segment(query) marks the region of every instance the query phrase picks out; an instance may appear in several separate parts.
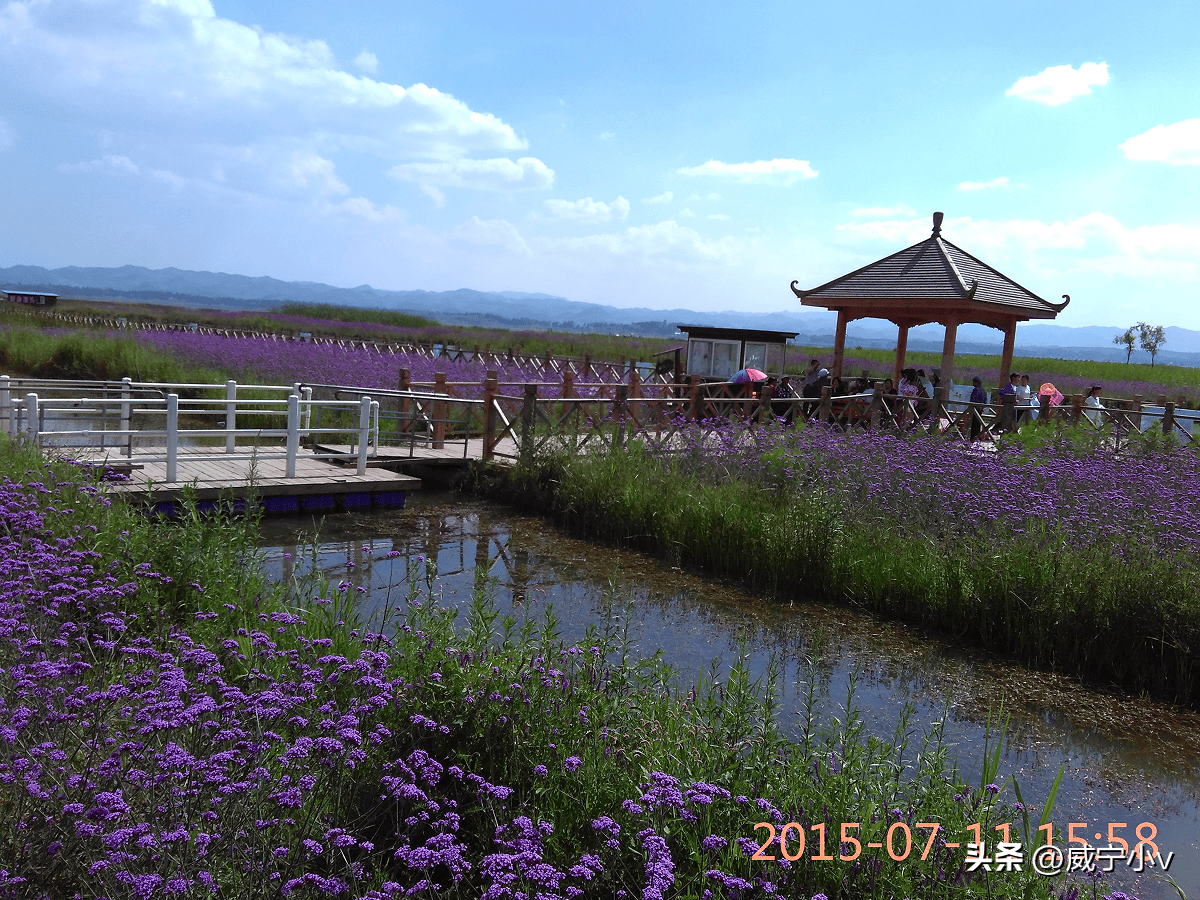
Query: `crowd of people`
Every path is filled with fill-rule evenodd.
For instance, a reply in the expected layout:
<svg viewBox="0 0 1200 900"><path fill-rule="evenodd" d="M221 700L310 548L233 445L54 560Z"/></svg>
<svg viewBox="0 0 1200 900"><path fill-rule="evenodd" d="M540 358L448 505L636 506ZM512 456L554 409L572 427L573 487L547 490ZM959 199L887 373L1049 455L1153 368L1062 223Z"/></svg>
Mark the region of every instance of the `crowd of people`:
<svg viewBox="0 0 1200 900"><path fill-rule="evenodd" d="M863 396L873 393L875 383L866 369L855 378L835 377L817 359L812 358L798 392L789 375L777 380L773 376L753 388L755 416L761 418L767 410L790 425L794 420L798 405L805 420L816 413L824 387L828 387L833 397ZM933 400L941 383L939 370L934 367L928 377L924 368L908 367L903 370L899 384L894 383L892 378L883 378L883 401L899 428L910 427L929 416L933 408ZM985 390L980 375L973 376L969 401L973 404L1004 403L1005 396L1011 395L1016 408L1013 421L995 426L1017 428L1037 416L1039 397L1035 393L1028 374L1013 372L993 400ZM1101 386L1093 385L1084 400L1085 414L1094 425L1102 424ZM970 413L970 439L980 439L985 428L982 416ZM1054 400L1061 401L1061 393Z"/></svg>

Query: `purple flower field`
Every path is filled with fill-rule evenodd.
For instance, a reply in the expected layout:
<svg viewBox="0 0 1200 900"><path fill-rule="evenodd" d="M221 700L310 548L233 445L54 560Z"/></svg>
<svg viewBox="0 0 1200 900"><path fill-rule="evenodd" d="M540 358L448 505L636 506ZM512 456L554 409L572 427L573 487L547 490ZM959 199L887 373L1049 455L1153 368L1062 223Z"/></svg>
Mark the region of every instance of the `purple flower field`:
<svg viewBox="0 0 1200 900"><path fill-rule="evenodd" d="M969 873L943 839L928 859L896 863L873 851L856 860L750 862L763 837L758 822L811 824L861 812L861 790L879 790L893 812L862 831L933 818L951 829L1012 814L992 790L973 790L934 768L876 784L896 751L831 727L816 736L809 757L779 736L747 685L714 686L665 695L657 668L616 663L623 650L608 637L583 646L564 646L548 631L497 641L489 604L481 597L464 626L431 601L437 577L413 564L390 623L359 623L348 583L330 585L299 608L284 604L282 591L236 564L245 551L223 521L158 525L103 502L85 476L0 447L9 475L0 484L0 777L0 897L420 897L553 898L774 897L965 897L986 887L996 895L1051 896L1048 880L1022 873Z"/></svg>
<svg viewBox="0 0 1200 900"><path fill-rule="evenodd" d="M413 382L432 382L436 373L444 372L448 382L464 382L482 385L489 369L485 364L431 358L417 355L380 353L376 350L256 338L233 338L184 332L137 332L138 343L169 353L188 365L219 368L235 379L274 384L302 382L395 390L398 386L400 368L409 368ZM509 364L498 369L499 381L543 381L540 373Z"/></svg>

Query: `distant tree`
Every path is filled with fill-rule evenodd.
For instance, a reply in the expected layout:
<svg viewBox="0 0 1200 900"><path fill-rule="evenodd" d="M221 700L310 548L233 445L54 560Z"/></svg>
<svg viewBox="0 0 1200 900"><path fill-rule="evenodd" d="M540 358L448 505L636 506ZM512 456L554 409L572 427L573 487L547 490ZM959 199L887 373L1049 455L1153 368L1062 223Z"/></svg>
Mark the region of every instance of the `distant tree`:
<svg viewBox="0 0 1200 900"><path fill-rule="evenodd" d="M1139 342L1142 349L1150 353L1153 367L1155 358L1161 347L1166 341L1164 330L1162 326L1150 326L1145 323L1138 323Z"/></svg>
<svg viewBox="0 0 1200 900"><path fill-rule="evenodd" d="M1137 343L1138 337L1135 332L1136 326L1127 329L1123 333L1118 335L1113 338L1113 344L1125 345L1127 352L1127 364L1129 363Z"/></svg>

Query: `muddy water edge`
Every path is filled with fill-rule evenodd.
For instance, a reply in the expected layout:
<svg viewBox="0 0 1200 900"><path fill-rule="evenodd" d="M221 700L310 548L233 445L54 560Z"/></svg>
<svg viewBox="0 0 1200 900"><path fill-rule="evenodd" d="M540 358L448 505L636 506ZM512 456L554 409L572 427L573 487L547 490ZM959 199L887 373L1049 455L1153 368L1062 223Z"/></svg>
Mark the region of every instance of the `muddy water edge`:
<svg viewBox="0 0 1200 900"><path fill-rule="evenodd" d="M844 716L849 696L871 734L892 741L905 708L912 707L908 727L914 754L927 727L945 717L945 736L967 781L978 784L989 723L1002 708L1009 719L999 775L1015 777L1026 800L1039 810L1061 766L1065 772L1051 819L1058 842L1073 821L1093 844L1107 843L1108 823L1128 823L1121 833L1133 839L1139 823L1152 822L1161 852L1175 851L1168 873L1190 898L1200 898L1200 714L1163 703L1099 691L1066 678L1028 670L996 655L856 610L800 602L784 605L747 592L736 584L683 571L644 554L574 538L542 520L492 502L449 493L414 494L406 511L334 515L323 520L283 518L263 522L261 548L268 572L287 579L297 561L315 555L328 576L359 588L368 614L404 597L410 561L435 560L445 606L469 605L479 567L492 577L498 609L518 619L541 619L552 609L564 642L582 638L588 626L615 619L639 654L662 651L686 689L715 664L721 678L743 647L754 675L764 674L773 656L783 665L777 689L781 725L797 731L810 681L815 685L817 721ZM1179 896L1157 873L1135 874L1120 862L1100 892L1121 888L1144 899Z"/></svg>

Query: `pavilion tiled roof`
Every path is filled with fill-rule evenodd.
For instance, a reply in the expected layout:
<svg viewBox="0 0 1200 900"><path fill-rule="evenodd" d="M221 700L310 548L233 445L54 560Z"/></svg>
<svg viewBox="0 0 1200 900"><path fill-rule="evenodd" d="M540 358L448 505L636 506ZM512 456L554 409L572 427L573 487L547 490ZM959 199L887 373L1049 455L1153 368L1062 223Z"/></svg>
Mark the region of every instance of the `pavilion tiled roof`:
<svg viewBox="0 0 1200 900"><path fill-rule="evenodd" d="M1055 304L1043 299L942 237L940 231L941 213L935 214L933 233L925 240L810 290L798 290L794 281L791 287L803 304L831 308L845 307L866 308L879 306L891 310L920 303L914 310L934 308L999 313L1020 318L1054 318L1067 304Z"/></svg>

